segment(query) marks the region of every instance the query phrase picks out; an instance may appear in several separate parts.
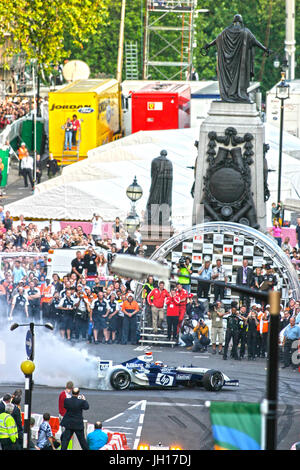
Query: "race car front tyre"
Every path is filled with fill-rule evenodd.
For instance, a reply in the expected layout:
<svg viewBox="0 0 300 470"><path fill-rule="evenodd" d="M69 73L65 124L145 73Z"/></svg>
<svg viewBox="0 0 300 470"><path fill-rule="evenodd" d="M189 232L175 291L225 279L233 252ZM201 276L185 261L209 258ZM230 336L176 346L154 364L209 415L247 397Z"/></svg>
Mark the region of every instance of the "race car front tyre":
<svg viewBox="0 0 300 470"><path fill-rule="evenodd" d="M220 371L214 370L208 370L204 375L202 381L204 388L208 391L220 391L222 388L224 384L224 379L223 375Z"/></svg>
<svg viewBox="0 0 300 470"><path fill-rule="evenodd" d="M131 382L131 378L129 373L126 370L122 369L115 369L117 370L113 371L110 377L110 383L113 388L117 390L124 390L129 388Z"/></svg>

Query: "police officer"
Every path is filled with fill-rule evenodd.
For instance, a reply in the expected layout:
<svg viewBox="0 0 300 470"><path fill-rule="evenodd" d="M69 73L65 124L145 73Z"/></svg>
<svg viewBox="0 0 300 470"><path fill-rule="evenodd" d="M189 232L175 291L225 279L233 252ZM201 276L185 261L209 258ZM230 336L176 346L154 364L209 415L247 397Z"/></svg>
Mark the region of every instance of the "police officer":
<svg viewBox="0 0 300 470"><path fill-rule="evenodd" d="M113 291L109 297L108 304L108 337L109 337L111 333L111 337L108 341L109 344L117 342L116 341L116 334L117 328L118 314L120 309L119 304L117 301L116 295Z"/></svg>
<svg viewBox="0 0 300 470"><path fill-rule="evenodd" d="M62 328L61 333L64 338L65 334L66 332L67 334L67 340L70 341L71 339L71 331L73 328L74 320L75 302L71 289L67 289L64 297L62 297L58 307L62 312L63 313L64 321L62 325Z"/></svg>
<svg viewBox="0 0 300 470"><path fill-rule="evenodd" d="M40 320L40 301L41 295L40 290L36 287L34 282L30 280L29 285L29 289L27 290L28 306L28 311L31 321Z"/></svg>
<svg viewBox="0 0 300 470"><path fill-rule="evenodd" d="M90 311L90 307L88 298L85 294L83 290L81 285L78 285L77 290L77 302L75 305L76 309L75 310L74 326L75 334L75 338L79 340L80 334L81 334L83 340L87 339L86 338L88 327L88 320Z"/></svg>
<svg viewBox="0 0 300 470"><path fill-rule="evenodd" d="M10 318L11 321L13 319L13 315L19 319L20 321L24 321L25 319L29 317L28 312L28 300L23 287L19 287L18 286L16 295L13 297L12 302L9 319Z"/></svg>
<svg viewBox="0 0 300 470"><path fill-rule="evenodd" d="M63 318L63 311L58 308L61 300L60 296L58 291L55 291L52 300L50 304L49 312L50 320L54 327L58 326L58 329L61 329L61 326Z"/></svg>
<svg viewBox="0 0 300 470"><path fill-rule="evenodd" d="M98 340L98 333L103 331L104 338L104 342L108 344L108 333L106 319L108 316L108 307L107 302L102 291L98 293L97 299L92 303L91 308L90 319L93 323L93 331L95 344L97 344L101 341Z"/></svg>
<svg viewBox="0 0 300 470"><path fill-rule="evenodd" d="M233 343L232 348L232 355L235 360L239 360L237 346L238 348L238 343L240 327L240 320L244 321L244 317L240 316L237 309L237 302L231 302L231 313L223 318L227 320L227 327L225 337L225 343L224 348L223 359L226 360L227 358L228 348L231 338Z"/></svg>
<svg viewBox="0 0 300 470"><path fill-rule="evenodd" d="M277 284L277 277L273 272L273 270L270 265L267 265L265 266L266 272L263 276L263 281L264 281L268 284L269 288L270 289L274 289L274 288Z"/></svg>

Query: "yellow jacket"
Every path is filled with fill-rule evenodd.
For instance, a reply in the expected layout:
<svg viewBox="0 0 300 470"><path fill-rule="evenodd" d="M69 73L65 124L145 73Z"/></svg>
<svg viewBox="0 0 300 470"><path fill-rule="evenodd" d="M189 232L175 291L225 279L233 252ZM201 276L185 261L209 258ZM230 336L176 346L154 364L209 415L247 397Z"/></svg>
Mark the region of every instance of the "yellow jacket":
<svg viewBox="0 0 300 470"><path fill-rule="evenodd" d="M11 443L15 443L18 437L18 432L16 424L14 418L9 414L4 412L0 414L0 439L9 438L13 442Z"/></svg>
<svg viewBox="0 0 300 470"><path fill-rule="evenodd" d="M198 323L196 327L194 328L194 332L197 333L198 339L200 339L203 335L207 337L208 337L208 327L209 326L205 325L203 327Z"/></svg>

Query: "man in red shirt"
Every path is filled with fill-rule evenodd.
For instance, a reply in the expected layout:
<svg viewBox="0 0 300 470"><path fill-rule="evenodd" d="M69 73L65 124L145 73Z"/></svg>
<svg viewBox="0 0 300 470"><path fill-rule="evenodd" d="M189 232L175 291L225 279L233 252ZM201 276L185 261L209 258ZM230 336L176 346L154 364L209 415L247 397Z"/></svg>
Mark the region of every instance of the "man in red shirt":
<svg viewBox="0 0 300 470"><path fill-rule="evenodd" d="M67 398L71 398L72 394L72 390L74 386L73 382L72 381L68 381L66 385L66 386L65 390L62 391L59 396L59 413L60 421L66 412L66 409L64 407L64 400Z"/></svg>
<svg viewBox="0 0 300 470"><path fill-rule="evenodd" d="M168 291L165 289L165 285L163 281L159 281L159 288L154 288L148 295L147 299L150 306L151 306L152 316L153 333L156 334L158 329L162 329L162 325L164 318L164 306L165 300L169 295Z"/></svg>
<svg viewBox="0 0 300 470"><path fill-rule="evenodd" d="M171 335L173 340L173 341L177 341L177 331L179 316L180 296L176 295L176 291L173 287L170 292L170 295L166 298L167 310L167 314L168 340L171 340Z"/></svg>
<svg viewBox="0 0 300 470"><path fill-rule="evenodd" d="M179 334L179 331L182 325L182 324L186 310L187 300L189 295L187 291L183 288L182 284L178 283L177 284L176 296L180 297L179 313L179 317L178 321L177 334Z"/></svg>

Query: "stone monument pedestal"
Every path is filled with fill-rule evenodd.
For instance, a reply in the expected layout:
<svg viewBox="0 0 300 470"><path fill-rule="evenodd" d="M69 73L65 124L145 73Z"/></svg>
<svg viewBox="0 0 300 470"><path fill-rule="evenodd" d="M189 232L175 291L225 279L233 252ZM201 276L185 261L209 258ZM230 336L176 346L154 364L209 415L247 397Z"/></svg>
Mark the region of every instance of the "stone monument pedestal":
<svg viewBox="0 0 300 470"><path fill-rule="evenodd" d="M142 245L147 246L146 257L150 257L153 253L160 245L173 236L174 232L172 225L148 225L146 224L141 226Z"/></svg>
<svg viewBox="0 0 300 470"><path fill-rule="evenodd" d="M204 204L204 219L233 221L246 224L250 206L254 209L257 225L261 231L266 231L266 206L264 196L264 154L265 132L264 126L254 103L230 103L213 100L207 117L200 126L198 153L195 174L195 186L193 216L193 225L203 222L203 208L202 203L209 201L206 210ZM248 191L250 203L246 204L244 191ZM254 226L254 223L248 224Z"/></svg>

